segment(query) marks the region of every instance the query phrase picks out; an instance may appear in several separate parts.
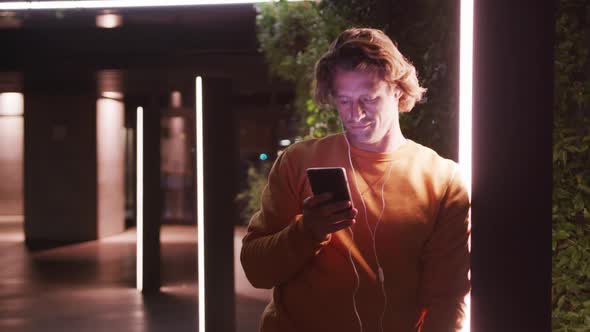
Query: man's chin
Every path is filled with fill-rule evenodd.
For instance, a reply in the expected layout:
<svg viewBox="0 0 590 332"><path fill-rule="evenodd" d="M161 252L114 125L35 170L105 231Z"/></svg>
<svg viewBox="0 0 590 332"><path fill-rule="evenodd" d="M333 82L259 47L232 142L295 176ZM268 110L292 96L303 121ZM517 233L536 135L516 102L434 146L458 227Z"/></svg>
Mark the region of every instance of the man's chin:
<svg viewBox="0 0 590 332"><path fill-rule="evenodd" d="M365 136L367 135L350 133L349 132L348 137L354 145L371 145L376 143L374 139L370 137Z"/></svg>

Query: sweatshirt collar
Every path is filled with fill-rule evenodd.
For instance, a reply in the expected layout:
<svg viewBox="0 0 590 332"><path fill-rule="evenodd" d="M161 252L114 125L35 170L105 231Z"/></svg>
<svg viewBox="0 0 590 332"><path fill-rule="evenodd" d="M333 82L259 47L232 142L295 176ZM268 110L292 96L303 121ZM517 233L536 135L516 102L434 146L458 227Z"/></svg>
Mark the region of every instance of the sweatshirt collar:
<svg viewBox="0 0 590 332"><path fill-rule="evenodd" d="M368 159L376 162L397 160L403 157L408 151L410 147L414 142L410 139L406 139L404 143L395 150L391 152L376 152L368 151L356 148L354 146L350 145L351 154L356 158ZM343 138L344 141L344 134L342 134ZM346 144L346 142L343 143Z"/></svg>

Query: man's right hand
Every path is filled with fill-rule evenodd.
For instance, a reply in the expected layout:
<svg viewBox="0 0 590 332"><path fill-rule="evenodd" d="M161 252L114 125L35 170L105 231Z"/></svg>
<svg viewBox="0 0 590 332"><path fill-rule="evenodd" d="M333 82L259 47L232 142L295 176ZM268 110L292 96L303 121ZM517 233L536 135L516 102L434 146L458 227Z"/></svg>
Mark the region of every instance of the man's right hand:
<svg viewBox="0 0 590 332"><path fill-rule="evenodd" d="M337 202L324 204L332 199L332 193L324 193L319 195L307 197L303 202L303 227L312 233L316 240L321 241L326 240L328 235L337 231L351 226L356 222L355 218L358 212L356 208L351 208L352 205L350 201Z"/></svg>

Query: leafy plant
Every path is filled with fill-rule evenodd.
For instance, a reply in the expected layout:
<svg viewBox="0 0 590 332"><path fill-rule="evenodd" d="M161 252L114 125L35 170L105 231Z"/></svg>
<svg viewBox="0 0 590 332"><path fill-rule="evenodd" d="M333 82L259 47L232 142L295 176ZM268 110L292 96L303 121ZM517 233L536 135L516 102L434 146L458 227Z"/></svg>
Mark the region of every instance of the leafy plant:
<svg viewBox="0 0 590 332"><path fill-rule="evenodd" d="M293 103L295 114L299 119L298 135L305 137L321 137L336 130L339 124L336 114L331 110L322 109L315 104L311 97L311 86L314 64L345 25L344 21L338 17L322 9L323 4L307 1L297 3L281 1L277 3L266 3L258 5L257 28L257 35L260 45L260 50L264 54L272 73L281 79L293 82L295 86L295 99Z"/></svg>
<svg viewBox="0 0 590 332"><path fill-rule="evenodd" d="M417 0L415 1L396 1L393 10L394 16L388 26L387 33L399 43L400 51L410 59L417 69L419 81L428 91L422 103L418 104L411 113L400 116L400 124L405 135L414 140L437 151L442 156L456 160L458 156L458 74L459 56L458 11L455 1Z"/></svg>
<svg viewBox="0 0 590 332"><path fill-rule="evenodd" d="M236 197L236 202L241 205L240 214L240 218L243 224L247 224L254 213L260 209L261 203L261 195L263 190L266 185L268 178L268 174L271 167L271 163L264 163L258 166L250 165L247 175L247 185L246 189L239 193Z"/></svg>
<svg viewBox="0 0 590 332"><path fill-rule="evenodd" d="M590 331L590 144L590 75L588 55L588 42L590 35L590 0L560 0L556 24L555 67L555 91L553 149L553 234L552 242L553 258L552 281L552 319L553 331Z"/></svg>

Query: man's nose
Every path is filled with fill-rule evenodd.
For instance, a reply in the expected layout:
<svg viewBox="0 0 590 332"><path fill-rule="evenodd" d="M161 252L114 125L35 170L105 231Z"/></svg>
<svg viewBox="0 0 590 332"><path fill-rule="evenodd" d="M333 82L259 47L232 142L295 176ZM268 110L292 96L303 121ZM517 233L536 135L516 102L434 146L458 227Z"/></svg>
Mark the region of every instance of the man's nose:
<svg viewBox="0 0 590 332"><path fill-rule="evenodd" d="M363 109L360 104L361 103L355 102L354 102L352 106L351 115L352 120L357 121L358 121L364 118L365 117L365 113Z"/></svg>

